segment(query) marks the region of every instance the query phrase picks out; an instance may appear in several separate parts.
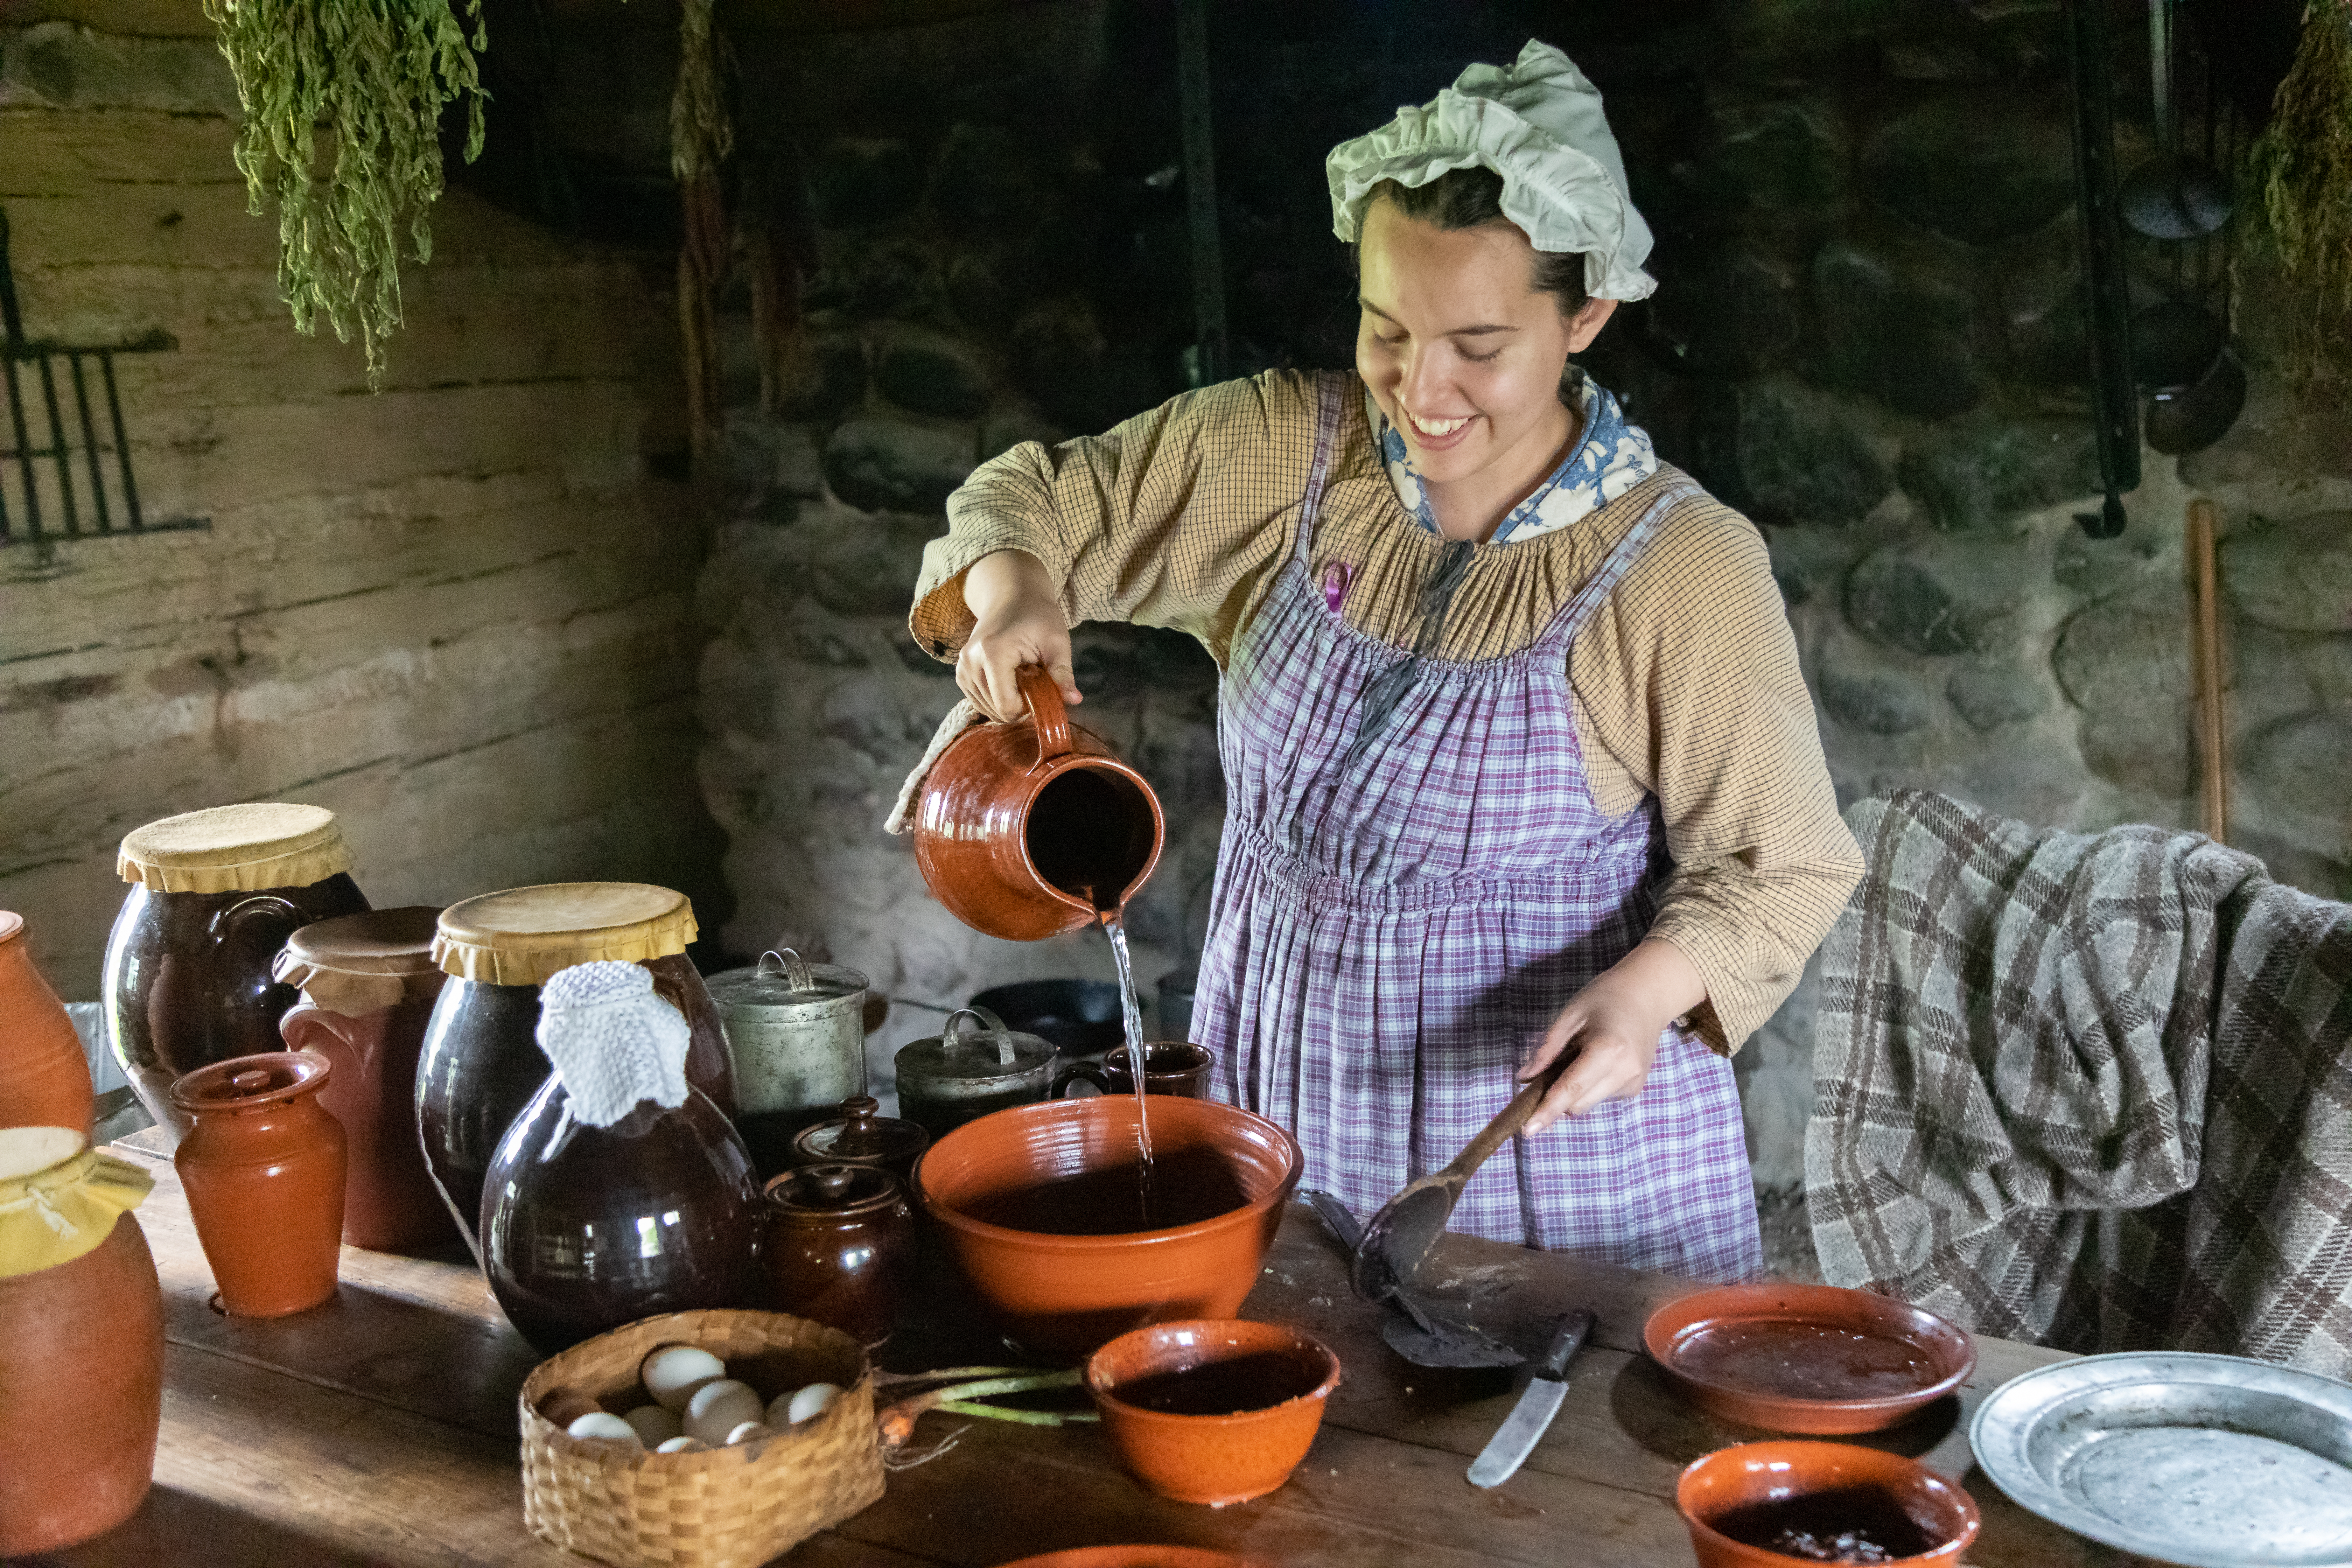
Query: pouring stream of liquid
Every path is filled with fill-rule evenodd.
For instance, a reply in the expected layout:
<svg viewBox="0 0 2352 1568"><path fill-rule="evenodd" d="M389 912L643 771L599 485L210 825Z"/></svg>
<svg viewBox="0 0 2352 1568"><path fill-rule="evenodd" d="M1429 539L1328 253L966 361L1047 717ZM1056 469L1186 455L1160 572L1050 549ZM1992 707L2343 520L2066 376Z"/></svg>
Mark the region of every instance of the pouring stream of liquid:
<svg viewBox="0 0 2352 1568"><path fill-rule="evenodd" d="M1099 907L1100 919L1111 944L1118 971L1126 1047L1136 1099L1140 1160L1139 1166L1140 1202L1145 1229L1152 1228L1153 1196L1152 1177L1153 1158L1147 1110L1146 1054L1139 1007L1132 973L1132 964L1119 907Z"/></svg>

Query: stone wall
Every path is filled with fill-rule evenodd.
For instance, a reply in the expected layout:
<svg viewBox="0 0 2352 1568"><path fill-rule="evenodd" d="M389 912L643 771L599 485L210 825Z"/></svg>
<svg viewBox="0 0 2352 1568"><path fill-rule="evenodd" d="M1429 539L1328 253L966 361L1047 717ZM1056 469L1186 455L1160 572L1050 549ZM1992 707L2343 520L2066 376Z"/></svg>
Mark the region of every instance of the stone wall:
<svg viewBox="0 0 2352 1568"><path fill-rule="evenodd" d="M0 203L11 220L16 278L32 333L83 342L167 334L172 349L120 361L136 468L148 518L209 518L209 530L0 548L0 905L27 914L37 960L68 997L96 995L100 949L121 893L112 858L124 831L164 814L240 799L295 799L332 806L347 826L362 885L378 903L440 902L499 887L577 877L640 878L682 887L723 919L716 840L692 776L697 638L688 611L705 529L682 484L650 475L682 451L667 252L631 254L562 240L456 191L434 211L435 260L404 275L407 329L394 340L385 390L367 395L359 348L296 336L276 292L276 222L250 216L230 151L236 92L194 0L0 10Z"/></svg>

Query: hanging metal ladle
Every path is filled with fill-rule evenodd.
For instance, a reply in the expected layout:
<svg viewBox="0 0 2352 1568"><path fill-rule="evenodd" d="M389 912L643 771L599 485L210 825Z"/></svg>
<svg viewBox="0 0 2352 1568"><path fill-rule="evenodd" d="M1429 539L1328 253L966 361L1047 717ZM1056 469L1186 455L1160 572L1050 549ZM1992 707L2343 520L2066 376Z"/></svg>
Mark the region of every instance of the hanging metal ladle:
<svg viewBox="0 0 2352 1568"><path fill-rule="evenodd" d="M2150 0L2150 39L2154 115L2159 152L2125 178L2119 197L2122 216L2134 231L2153 238L2176 241L2201 237L2218 231L2232 214L2233 199L2229 179L2206 159L2180 150L2178 118L2173 99L2173 51L2170 12L2175 0Z"/></svg>

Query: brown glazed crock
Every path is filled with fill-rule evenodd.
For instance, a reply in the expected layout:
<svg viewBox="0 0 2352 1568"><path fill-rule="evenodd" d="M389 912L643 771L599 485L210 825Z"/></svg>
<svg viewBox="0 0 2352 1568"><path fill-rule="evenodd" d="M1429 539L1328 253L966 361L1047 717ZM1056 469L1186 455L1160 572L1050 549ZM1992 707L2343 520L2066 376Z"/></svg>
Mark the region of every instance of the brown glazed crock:
<svg viewBox="0 0 2352 1568"><path fill-rule="evenodd" d="M273 977L272 965L287 938L303 924L369 910L369 903L349 873L350 857L332 813L321 807L273 803L214 808L152 822L124 837L118 871L132 884L109 936L101 988L110 1043L141 1101L173 1142L186 1134L189 1121L171 1098L171 1086L181 1077L208 1063L284 1048L278 1024L299 994Z"/></svg>
<svg viewBox="0 0 2352 1568"><path fill-rule="evenodd" d="M889 1172L866 1165L824 1164L799 1167L772 1177L764 1187L768 1208L762 1262L773 1308L839 1329L871 1348L886 1341L914 1283L916 1237L914 1212L904 1191Z"/></svg>
<svg viewBox="0 0 2352 1568"><path fill-rule="evenodd" d="M1684 1469L1676 1486L1675 1501L1689 1531L1699 1568L1793 1568L1808 1560L1735 1539L1714 1528L1726 1515L1748 1505L1781 1502L1824 1492L1875 1492L1887 1499L1937 1545L1927 1552L1887 1560L1883 1568L1948 1568L1958 1563L1981 1528L1979 1510L1964 1489L1913 1458L1878 1449L1845 1443L1776 1441L1731 1446L1705 1456Z"/></svg>
<svg viewBox="0 0 2352 1568"><path fill-rule="evenodd" d="M1166 826L1160 806L1148 783L1096 734L1071 723L1051 676L1033 665L1020 673L1031 716L1015 722L978 724L955 740L935 762L920 788L912 827L918 865L933 895L962 921L983 933L1009 940L1031 941L1082 929L1099 919L1101 910L1118 907L1149 878L1161 852Z"/></svg>
<svg viewBox="0 0 2352 1568"><path fill-rule="evenodd" d="M332 1069L325 1058L283 1050L214 1063L183 1078L173 1088L174 1101L194 1124L173 1154L198 1235L226 1310L235 1316L268 1319L320 1306L336 1292L346 1177L346 1137L341 1125L318 1102Z"/></svg>
<svg viewBox="0 0 2352 1568"><path fill-rule="evenodd" d="M869 1096L857 1096L840 1103L841 1116L803 1130L793 1141L794 1164L863 1164L888 1171L898 1182L903 1192L912 1196L914 1166L929 1145L929 1134L916 1121L879 1116L879 1101Z"/></svg>
<svg viewBox="0 0 2352 1568"><path fill-rule="evenodd" d="M1234 1320L1170 1321L1130 1331L1101 1345L1087 1360L1084 1379L1100 1415L1106 1437L1127 1468L1150 1489L1176 1500L1221 1507L1263 1496L1280 1487L1308 1452L1341 1371L1338 1356L1314 1337L1281 1325ZM1190 1414L1154 1409L1122 1399L1121 1390L1145 1379L1191 1372L1246 1358L1263 1362L1271 1370L1262 1400L1226 1412Z"/></svg>
<svg viewBox="0 0 2352 1568"><path fill-rule="evenodd" d="M91 1127L94 1100L91 1075L78 1034L61 1002L31 961L22 916L0 910L0 1127L23 1126L61 1127L87 1134Z"/></svg>
<svg viewBox="0 0 2352 1568"><path fill-rule="evenodd" d="M341 1125L347 1137L347 1170L342 1238L347 1245L391 1252L425 1250L457 1240L457 1231L424 1162L415 1127L415 1086L425 1026L446 976L430 957L438 908L421 906L382 910L314 923L293 933L275 967L278 977L301 988L303 997L279 1022L286 1047L322 1056L334 1068L318 1093L318 1103Z"/></svg>
<svg viewBox="0 0 2352 1568"><path fill-rule="evenodd" d="M1211 1218L1152 1230L1105 1235L1056 1234L997 1226L964 1212L1048 1181L1132 1167L1137 1143L1137 1102L1133 1096L1106 1096L1020 1106L971 1122L936 1142L917 1167L918 1197L954 1259L1004 1331L1026 1348L1061 1355L1083 1355L1117 1335L1148 1324L1186 1319L1234 1317L1256 1279L1300 1171L1301 1154L1288 1133L1269 1120L1213 1100L1152 1100L1149 1131L1161 1168L1213 1154L1227 1167L1246 1201Z"/></svg>

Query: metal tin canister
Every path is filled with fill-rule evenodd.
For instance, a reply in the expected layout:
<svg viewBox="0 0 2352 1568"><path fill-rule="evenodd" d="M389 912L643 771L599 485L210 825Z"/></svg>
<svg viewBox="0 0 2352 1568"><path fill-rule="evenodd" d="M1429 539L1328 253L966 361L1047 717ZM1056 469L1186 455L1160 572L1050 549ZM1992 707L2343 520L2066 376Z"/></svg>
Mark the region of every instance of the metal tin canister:
<svg viewBox="0 0 2352 1568"><path fill-rule="evenodd" d="M792 1141L802 1129L837 1114L841 1101L865 1093L864 1015L868 983L866 975L847 966L807 963L792 949L764 952L756 965L711 975L705 983L721 1019L735 1067L738 1130L763 1177L793 1164Z"/></svg>
<svg viewBox="0 0 2352 1568"><path fill-rule="evenodd" d="M1053 1046L1039 1037L1009 1029L988 1008L965 1008L951 1016L940 1035L917 1040L901 1048L894 1058L901 1116L920 1125L934 1142L960 1126L996 1110L1046 1099L1056 1056ZM958 1026L969 1018L982 1027L964 1032Z"/></svg>

